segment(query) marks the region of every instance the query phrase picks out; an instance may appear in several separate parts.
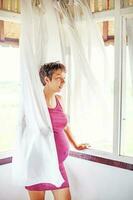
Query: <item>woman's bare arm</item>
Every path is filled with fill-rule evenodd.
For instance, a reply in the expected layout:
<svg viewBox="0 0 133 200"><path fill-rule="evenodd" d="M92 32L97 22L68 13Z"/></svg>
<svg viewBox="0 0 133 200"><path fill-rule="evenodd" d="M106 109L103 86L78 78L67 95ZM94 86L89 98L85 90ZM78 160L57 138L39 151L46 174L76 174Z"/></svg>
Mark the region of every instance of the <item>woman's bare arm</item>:
<svg viewBox="0 0 133 200"><path fill-rule="evenodd" d="M80 150L88 149L90 146L90 145L86 143L82 144L77 144L73 136L69 126L66 126L64 129L64 130L66 134L68 139L75 149Z"/></svg>
<svg viewBox="0 0 133 200"><path fill-rule="evenodd" d="M69 141L75 149L80 150L86 149L90 147L90 145L86 143L82 144L77 144L73 136L69 126L67 125L64 129L64 131L66 134ZM61 105L64 111L64 106L62 101L62 97L58 95L57 96L58 100L59 100Z"/></svg>

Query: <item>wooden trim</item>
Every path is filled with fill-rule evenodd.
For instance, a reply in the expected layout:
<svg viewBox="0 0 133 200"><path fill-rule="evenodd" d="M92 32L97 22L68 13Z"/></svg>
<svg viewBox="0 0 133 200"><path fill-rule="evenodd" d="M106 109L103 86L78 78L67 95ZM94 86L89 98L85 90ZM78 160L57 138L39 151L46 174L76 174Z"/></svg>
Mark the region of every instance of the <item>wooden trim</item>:
<svg viewBox="0 0 133 200"><path fill-rule="evenodd" d="M108 25L109 25L108 21L104 21L103 24L103 40L106 41L108 40Z"/></svg>
<svg viewBox="0 0 133 200"><path fill-rule="evenodd" d="M9 45L15 47L19 47L19 39L13 38L4 38L4 40L1 40L0 38L0 45L4 46L8 46Z"/></svg>
<svg viewBox="0 0 133 200"><path fill-rule="evenodd" d="M10 42L12 42L19 43L19 39L17 38L9 38L5 37L5 41Z"/></svg>
<svg viewBox="0 0 133 200"><path fill-rule="evenodd" d="M103 37L103 39L106 46L112 44L110 45L114 45L114 36L113 35L111 36L106 36L108 37L104 39Z"/></svg>
<svg viewBox="0 0 133 200"><path fill-rule="evenodd" d="M10 43L15 43L19 44L19 39L17 38L9 38L5 37L3 42L2 38L1 40L0 38L0 42L2 42L6 43L7 41L7 43L12 42Z"/></svg>
<svg viewBox="0 0 133 200"><path fill-rule="evenodd" d="M0 159L0 165L2 165L12 163L12 157L8 157L6 158Z"/></svg>
<svg viewBox="0 0 133 200"><path fill-rule="evenodd" d="M116 160L108 159L110 158L105 158L98 156L91 155L83 153L72 151L70 151L69 156L72 157L78 158L80 159L87 160L89 161L98 163L111 166L114 167L121 168L126 170L130 170L133 171L133 164L128 163ZM12 157L8 157L6 158L0 159L0 165L2 165L12 163Z"/></svg>
<svg viewBox="0 0 133 200"><path fill-rule="evenodd" d="M3 0L0 0L0 9L3 9Z"/></svg>
<svg viewBox="0 0 133 200"><path fill-rule="evenodd" d="M91 155L83 153L72 151L71 150L69 154L72 158L73 157L86 160L99 163L115 167L124 169L133 171L133 164L131 164L123 162L116 160L109 159L98 156Z"/></svg>
<svg viewBox="0 0 133 200"><path fill-rule="evenodd" d="M110 1L108 0L106 0L106 9L109 10L110 6Z"/></svg>
<svg viewBox="0 0 133 200"><path fill-rule="evenodd" d="M3 41L5 40L4 35L4 21L2 20L0 20L0 40Z"/></svg>

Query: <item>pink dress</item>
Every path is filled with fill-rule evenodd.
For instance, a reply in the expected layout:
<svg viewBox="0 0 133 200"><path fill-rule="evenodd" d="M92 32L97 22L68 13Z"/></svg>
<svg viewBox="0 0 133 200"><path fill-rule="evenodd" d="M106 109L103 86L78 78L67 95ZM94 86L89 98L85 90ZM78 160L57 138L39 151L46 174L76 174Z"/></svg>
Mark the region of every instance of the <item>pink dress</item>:
<svg viewBox="0 0 133 200"><path fill-rule="evenodd" d="M56 107L54 108L48 108L52 124L54 135L57 152L58 158L59 168L64 180L63 184L59 187L56 187L55 185L48 183L41 183L29 186L25 186L26 189L32 191L36 191L53 190L60 189L62 188L69 187L69 185L67 175L64 166L63 162L67 157L69 153L69 144L66 136L64 130L65 125L66 127L67 122L67 118L63 111L62 107L59 101L56 96Z"/></svg>

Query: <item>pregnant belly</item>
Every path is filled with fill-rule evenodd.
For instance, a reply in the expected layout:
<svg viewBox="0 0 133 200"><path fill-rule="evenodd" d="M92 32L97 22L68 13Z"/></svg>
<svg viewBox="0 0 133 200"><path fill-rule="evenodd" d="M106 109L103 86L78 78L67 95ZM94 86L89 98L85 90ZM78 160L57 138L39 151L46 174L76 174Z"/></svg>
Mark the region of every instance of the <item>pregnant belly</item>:
<svg viewBox="0 0 133 200"><path fill-rule="evenodd" d="M56 146L58 157L59 162L61 162L65 160L69 153L69 145L68 140L64 132L65 131L56 133L55 131L54 135L55 133L55 140Z"/></svg>

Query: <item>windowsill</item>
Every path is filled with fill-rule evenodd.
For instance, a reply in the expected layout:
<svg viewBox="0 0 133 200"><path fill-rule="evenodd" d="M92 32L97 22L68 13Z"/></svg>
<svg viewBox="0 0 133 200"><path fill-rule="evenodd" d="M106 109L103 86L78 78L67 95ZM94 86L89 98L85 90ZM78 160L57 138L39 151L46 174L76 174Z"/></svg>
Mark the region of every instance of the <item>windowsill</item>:
<svg viewBox="0 0 133 200"><path fill-rule="evenodd" d="M0 165L4 165L7 164L12 163L12 157L8 157L0 159Z"/></svg>
<svg viewBox="0 0 133 200"><path fill-rule="evenodd" d="M11 149L10 151L0 152L0 165L8 164L12 162L12 158L13 152Z"/></svg>
<svg viewBox="0 0 133 200"><path fill-rule="evenodd" d="M86 160L99 163L112 166L115 167L121 168L129 170L133 170L133 158L129 157L121 156L117 156L116 154L116 156L108 152L104 152L93 149L88 149L86 150L79 151L75 150L71 150L69 155L72 157L73 157Z"/></svg>
<svg viewBox="0 0 133 200"><path fill-rule="evenodd" d="M107 165L124 169L129 170L133 170L133 158L129 157L121 156L116 156L110 153L106 152L104 152L93 149L90 148L90 149L79 151L75 150L71 150L69 155L72 157L73 157L86 160L93 162L95 162ZM12 162L12 157L13 151L10 151L6 152L0 153L0 165L8 164Z"/></svg>

